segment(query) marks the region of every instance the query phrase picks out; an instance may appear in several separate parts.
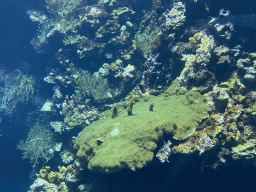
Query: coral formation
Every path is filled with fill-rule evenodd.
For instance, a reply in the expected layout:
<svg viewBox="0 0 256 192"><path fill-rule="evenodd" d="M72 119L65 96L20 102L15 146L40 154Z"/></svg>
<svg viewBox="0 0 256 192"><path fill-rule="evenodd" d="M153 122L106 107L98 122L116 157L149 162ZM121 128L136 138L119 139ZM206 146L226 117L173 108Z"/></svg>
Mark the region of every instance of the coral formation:
<svg viewBox="0 0 256 192"><path fill-rule="evenodd" d="M15 72L6 76L4 92L4 95L1 100L1 107L0 109L3 109L8 108L11 113L15 108L16 106L20 101L23 105L23 103L27 103L32 97L35 91L34 87L35 85L35 79L31 76L26 75L21 72L22 71L15 71Z"/></svg>
<svg viewBox="0 0 256 192"><path fill-rule="evenodd" d="M100 75L96 74L91 75L88 71L84 71L80 73L78 78L76 79L77 89L77 93L79 90L79 94L83 96L81 97L90 96L94 96L92 97L96 100L102 100L106 98L111 96L109 93L108 83L107 79L101 77Z"/></svg>
<svg viewBox="0 0 256 192"><path fill-rule="evenodd" d="M135 40L134 40L136 48L140 49L142 51L144 58L148 58L148 57L152 51L152 45L155 40L162 34L158 27L155 29L149 32L148 30L143 31L145 32L138 31L135 36Z"/></svg>
<svg viewBox="0 0 256 192"><path fill-rule="evenodd" d="M68 165L70 166L64 167L59 167L59 172L55 172L51 171L49 173L50 167L51 166L47 166L41 169L40 168L39 174L36 174L37 178L34 182L30 187L30 190L27 192L33 192L37 191L42 190L46 192L56 192L60 191L62 192L66 192L70 191L70 190L66 182L77 182L78 180L75 175L78 173L73 168L72 164Z"/></svg>
<svg viewBox="0 0 256 192"><path fill-rule="evenodd" d="M54 152L53 148L55 144L54 137L52 133L49 128L46 127L39 124L37 124L32 128L31 128L29 132L26 140L21 140L17 147L18 147L18 149L22 150L23 156L23 158L29 158L31 163L33 164L34 168L38 162L38 159L41 158L45 160L46 162L50 160L52 157Z"/></svg>
<svg viewBox="0 0 256 192"><path fill-rule="evenodd" d="M181 73L179 77L177 78L182 86L186 86L189 78L194 76L195 74L196 68L201 65L203 66L207 66L211 57L211 52L215 46L214 40L215 39L211 36L206 35L202 30L201 32L197 33L192 37L189 39L189 43L188 46L191 46L192 49L195 50L195 54L183 54L182 57L183 55L182 61L185 61L185 66Z"/></svg>
<svg viewBox="0 0 256 192"><path fill-rule="evenodd" d="M176 30L177 30L177 28L181 26L184 22L186 17L185 14L186 11L185 6L182 2L173 2L172 7L172 9L170 10L167 9L165 13L163 13L163 17L165 18L165 22L162 25L167 29L173 28L171 29Z"/></svg>
<svg viewBox="0 0 256 192"><path fill-rule="evenodd" d="M153 159L153 152L156 147L156 143L163 135L163 133L172 133L174 138L178 140L183 140L189 137L194 131L201 119L208 116L207 111L207 99L198 92L188 92L182 88L175 88L179 85L176 80L169 89L164 93L158 96L149 96L133 105L132 115L127 114L126 110L120 110L119 115L113 119L109 116L105 118L92 123L82 131L82 135L75 141L75 148L78 149L77 155L86 165L88 162L88 168L93 171L110 172L115 172L123 168L128 168L135 170L144 166ZM120 131L116 136L111 136L111 132L114 127ZM154 103L154 112L148 110L149 103ZM103 138L104 142L99 145L96 138ZM101 161L104 157L105 161Z"/></svg>

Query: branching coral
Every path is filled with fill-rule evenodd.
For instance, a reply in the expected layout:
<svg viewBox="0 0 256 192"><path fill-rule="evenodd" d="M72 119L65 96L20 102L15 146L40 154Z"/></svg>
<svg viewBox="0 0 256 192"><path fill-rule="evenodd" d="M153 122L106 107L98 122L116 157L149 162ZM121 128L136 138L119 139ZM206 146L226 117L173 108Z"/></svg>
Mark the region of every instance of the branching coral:
<svg viewBox="0 0 256 192"><path fill-rule="evenodd" d="M16 106L19 102L23 103L27 103L29 99L33 96L34 93L35 79L31 76L24 75L21 71L17 71L12 74L11 74L6 77L5 88L5 94L1 101L1 108L5 108L7 107L10 111L11 112Z"/></svg>
<svg viewBox="0 0 256 192"><path fill-rule="evenodd" d="M54 141L54 136L52 132L47 128L39 124L36 124L29 132L26 140L21 140L17 147L18 147L18 149L22 150L23 156L23 158L29 158L31 163L33 163L33 168L38 163L38 159L41 158L45 160L46 162L51 159L53 152L54 151L50 148L55 144Z"/></svg>
<svg viewBox="0 0 256 192"><path fill-rule="evenodd" d="M77 87L78 85L76 92L78 93L76 94L81 94L82 97L88 96L92 96L95 100L102 100L108 97L108 82L106 78L102 78L100 75L96 74L91 75L88 71L83 71L79 76L76 81Z"/></svg>
<svg viewBox="0 0 256 192"><path fill-rule="evenodd" d="M55 17L66 17L76 9L79 4L80 4L82 0L49 0L45 0L45 1L47 4L47 8L48 12L52 13Z"/></svg>
<svg viewBox="0 0 256 192"><path fill-rule="evenodd" d="M136 48L138 48L142 51L144 58L147 58L150 54L152 51L152 44L156 38L160 35L161 35L161 33L160 29L156 28L150 32L147 30L143 31L145 32L138 31L135 36L135 40L134 40Z"/></svg>
<svg viewBox="0 0 256 192"><path fill-rule="evenodd" d="M35 49L39 51L42 46L46 43L47 43L47 38L51 36L56 32L54 31L58 31L65 34L69 31L74 32L76 32L76 27L81 25L83 21L87 19L85 15L85 10L80 14L81 13L76 13L82 4L82 0L44 0L47 4L46 8L49 13L50 13L51 17L47 17L47 16L40 12L35 11L31 11L27 12L32 20L35 21L40 21L37 38L34 38L31 42ZM40 18L44 18L43 20Z"/></svg>

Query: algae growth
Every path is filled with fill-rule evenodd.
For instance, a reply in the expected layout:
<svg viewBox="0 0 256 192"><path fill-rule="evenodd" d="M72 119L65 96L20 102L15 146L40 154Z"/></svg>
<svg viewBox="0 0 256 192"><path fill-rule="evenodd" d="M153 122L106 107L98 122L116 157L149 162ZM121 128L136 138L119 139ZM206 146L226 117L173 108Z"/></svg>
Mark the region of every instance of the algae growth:
<svg viewBox="0 0 256 192"><path fill-rule="evenodd" d="M133 106L132 111L132 115L128 115L127 110L118 108L118 115L113 116L109 115L105 119L101 119L84 128L80 136L75 142L75 148L78 149L77 155L86 165L88 162L88 168L93 171L97 171L109 173L118 171L123 168L129 168L133 170L144 167L148 162L152 161L154 155L154 151L157 147L156 143L162 138L163 133L172 134L174 139L179 140L183 140L187 138L192 134L202 118L208 116L207 111L207 99L199 93L195 91L188 92L182 88L176 88L178 84L175 80L168 90L158 96L149 96L136 102ZM153 110L152 103L154 104Z"/></svg>

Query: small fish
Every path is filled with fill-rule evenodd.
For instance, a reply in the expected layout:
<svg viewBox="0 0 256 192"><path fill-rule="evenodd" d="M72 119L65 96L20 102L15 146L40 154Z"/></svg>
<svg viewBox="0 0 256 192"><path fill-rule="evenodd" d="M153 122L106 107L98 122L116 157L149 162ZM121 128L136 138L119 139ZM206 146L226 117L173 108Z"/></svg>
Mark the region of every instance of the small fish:
<svg viewBox="0 0 256 192"><path fill-rule="evenodd" d="M106 53L105 56L106 58L111 59L113 56L114 55L110 53Z"/></svg>
<svg viewBox="0 0 256 192"><path fill-rule="evenodd" d="M127 82L130 80L130 75L125 75L124 77L124 81Z"/></svg>

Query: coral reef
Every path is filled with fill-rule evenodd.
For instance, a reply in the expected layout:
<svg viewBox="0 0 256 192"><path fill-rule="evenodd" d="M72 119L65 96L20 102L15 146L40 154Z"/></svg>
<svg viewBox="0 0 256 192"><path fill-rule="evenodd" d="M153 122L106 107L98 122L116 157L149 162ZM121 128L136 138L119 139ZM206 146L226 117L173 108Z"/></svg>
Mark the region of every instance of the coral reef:
<svg viewBox="0 0 256 192"><path fill-rule="evenodd" d="M93 185L80 182L79 171L81 170L111 173L125 169L136 170L145 166L154 159L158 158L161 163L172 161L168 156L195 156L201 160L201 168L208 166L215 168L233 163L238 160L245 162L255 162L256 148L255 132L256 108L256 94L254 86L256 78L256 54L253 46L247 46L248 40L254 37L242 28L235 28L242 16L232 16L230 11L221 9L217 18L211 17L212 12L205 1L166 1L154 0L145 7L136 7L140 2L108 0L85 1L79 0L45 0L47 12L29 10L27 13L32 21L39 23L37 37L32 39L31 44L40 53L53 45L53 41L59 39L64 42L57 45L55 56L47 66L48 74L44 79L53 89L52 97L43 98L45 102L38 113L48 117L52 114L58 114L59 118L40 119L48 126L36 125L30 131L26 141L21 141L17 148L22 150L24 158L29 158L34 167L41 159L47 161L55 155L54 151L61 151L55 159L59 159L59 171L50 171L49 166L41 169L29 191L90 191ZM1 111L13 111L18 103L25 104L33 98L36 89L34 78L18 71L8 75L1 69L0 81ZM65 137L62 143L57 144L49 127L61 137ZM157 146L165 139L163 147ZM201 20L195 21L193 15ZM69 164L65 168L62 164ZM73 148L66 147L71 144ZM203 10L199 8L203 4Z"/></svg>
<svg viewBox="0 0 256 192"><path fill-rule="evenodd" d="M41 169L40 168L39 174L36 174L37 178L31 186L29 192L39 191L38 190L46 192L56 192L60 191L62 192L66 192L70 191L68 184L70 182L77 182L78 180L75 175L77 175L77 173L74 168L72 164L71 164L66 167L62 166L63 167L59 167L59 172L48 171L50 170L50 166L47 166Z"/></svg>

